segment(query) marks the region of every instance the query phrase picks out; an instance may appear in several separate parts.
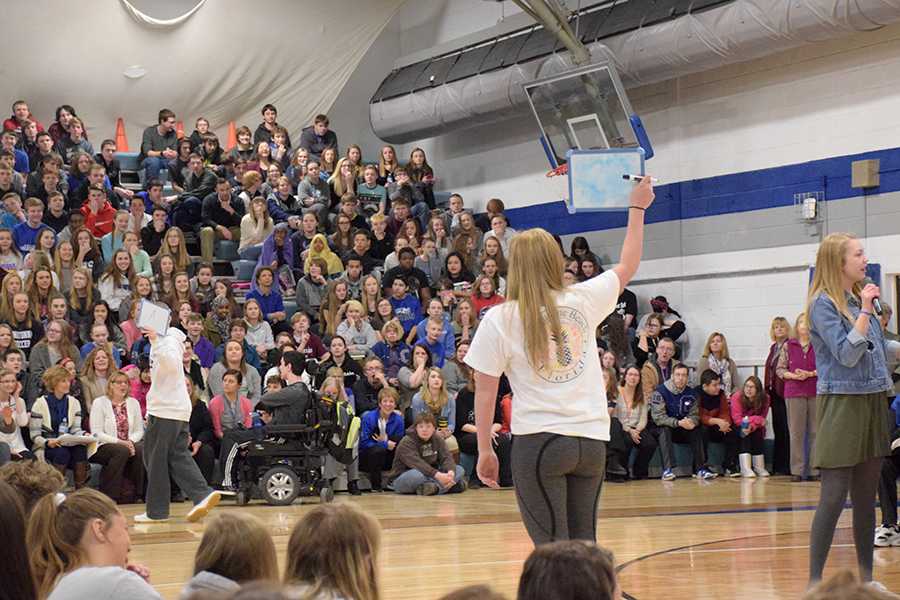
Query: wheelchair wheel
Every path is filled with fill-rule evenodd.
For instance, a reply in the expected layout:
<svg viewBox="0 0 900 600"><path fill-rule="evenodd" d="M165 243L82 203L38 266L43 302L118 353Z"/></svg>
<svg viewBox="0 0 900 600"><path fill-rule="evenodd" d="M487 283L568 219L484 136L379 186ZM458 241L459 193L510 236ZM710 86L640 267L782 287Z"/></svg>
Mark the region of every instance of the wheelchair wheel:
<svg viewBox="0 0 900 600"><path fill-rule="evenodd" d="M289 505L295 500L299 493L299 484L297 476L292 469L282 466L278 466L270 469L262 476L260 486L263 498L270 504L280 506Z"/></svg>
<svg viewBox="0 0 900 600"><path fill-rule="evenodd" d="M334 498L334 492L332 487L328 486L321 489L319 493L320 497L320 501L323 503L331 503Z"/></svg>

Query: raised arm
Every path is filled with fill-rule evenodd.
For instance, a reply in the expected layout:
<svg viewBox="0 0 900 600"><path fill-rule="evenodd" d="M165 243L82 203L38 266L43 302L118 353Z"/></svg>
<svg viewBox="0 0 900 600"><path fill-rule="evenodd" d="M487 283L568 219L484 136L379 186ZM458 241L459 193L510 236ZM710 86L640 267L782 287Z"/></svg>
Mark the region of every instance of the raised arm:
<svg viewBox="0 0 900 600"><path fill-rule="evenodd" d="M642 254L645 211L652 203L655 197L650 176L645 176L634 188L631 193L627 227L625 237L620 255L620 262L614 268L620 283L620 293L630 281L638 269Z"/></svg>

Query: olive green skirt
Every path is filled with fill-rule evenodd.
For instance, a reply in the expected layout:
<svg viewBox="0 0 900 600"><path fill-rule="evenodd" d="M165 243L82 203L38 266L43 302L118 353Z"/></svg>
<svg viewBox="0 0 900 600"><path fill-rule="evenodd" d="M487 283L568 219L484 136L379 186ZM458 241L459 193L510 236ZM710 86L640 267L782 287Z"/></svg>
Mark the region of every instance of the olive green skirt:
<svg viewBox="0 0 900 600"><path fill-rule="evenodd" d="M833 468L848 467L865 462L873 458L890 455L891 434L893 425L893 416L889 408L885 392L866 394L833 394L817 395L817 425L815 449L812 463L817 468Z"/></svg>

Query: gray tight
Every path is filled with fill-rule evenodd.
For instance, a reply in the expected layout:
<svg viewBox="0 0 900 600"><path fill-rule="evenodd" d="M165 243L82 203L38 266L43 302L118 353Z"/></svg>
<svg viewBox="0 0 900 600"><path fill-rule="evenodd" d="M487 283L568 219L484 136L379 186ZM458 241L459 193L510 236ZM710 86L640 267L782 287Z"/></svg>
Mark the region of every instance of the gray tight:
<svg viewBox="0 0 900 600"><path fill-rule="evenodd" d="M526 529L535 545L561 540L578 539L596 541L596 532L599 497L605 471L607 441L545 433L513 436L511 465L517 500Z"/></svg>
<svg viewBox="0 0 900 600"><path fill-rule="evenodd" d="M875 497L878 484L882 458L877 457L851 467L821 468L821 485L820 500L812 524L810 535L810 546L809 579L811 585L821 580L823 571L832 542L837 522L842 512L849 491L852 507L852 525L860 578L866 582L872 580L875 518Z"/></svg>

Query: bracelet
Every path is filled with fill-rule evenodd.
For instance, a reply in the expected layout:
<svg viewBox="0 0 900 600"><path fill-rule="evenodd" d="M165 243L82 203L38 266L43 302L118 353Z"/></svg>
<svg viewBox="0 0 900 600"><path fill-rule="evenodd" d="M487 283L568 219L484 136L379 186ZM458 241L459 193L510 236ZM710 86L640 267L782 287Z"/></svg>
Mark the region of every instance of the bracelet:
<svg viewBox="0 0 900 600"><path fill-rule="evenodd" d="M865 310L863 310L861 308L860 313L863 314L867 315L871 317L873 313Z"/></svg>
<svg viewBox="0 0 900 600"><path fill-rule="evenodd" d="M628 208L637 209L642 211L646 211L646 209L645 208L633 205L632 205Z"/></svg>

